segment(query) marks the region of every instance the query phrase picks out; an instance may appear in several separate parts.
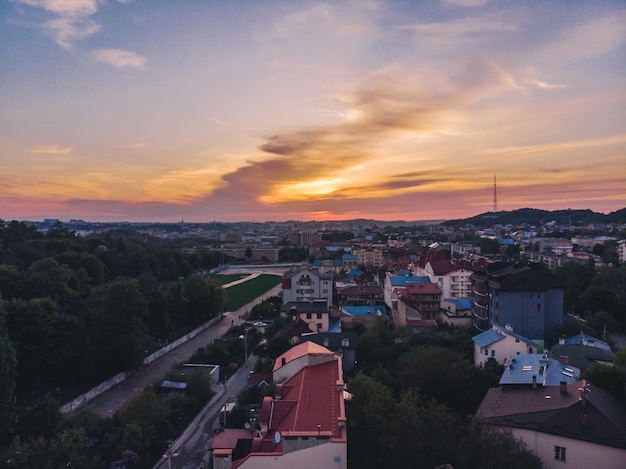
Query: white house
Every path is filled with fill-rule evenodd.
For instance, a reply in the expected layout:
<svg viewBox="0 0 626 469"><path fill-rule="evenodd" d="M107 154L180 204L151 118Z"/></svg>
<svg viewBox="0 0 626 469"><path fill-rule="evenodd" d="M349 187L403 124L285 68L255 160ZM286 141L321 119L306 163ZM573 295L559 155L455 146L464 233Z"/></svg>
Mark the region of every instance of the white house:
<svg viewBox="0 0 626 469"><path fill-rule="evenodd" d="M324 273L315 268L305 267L305 268L288 271L283 275L282 286L283 304L291 302L303 302L324 299L329 307L333 304L333 291L332 272Z"/></svg>
<svg viewBox="0 0 626 469"><path fill-rule="evenodd" d="M491 328L473 337L474 347L474 362L477 367L483 367L489 358L494 358L499 364L504 365L507 359L513 355L531 353L536 353L538 349L537 345L531 340L513 331L513 327L509 325L502 327L494 324Z"/></svg>

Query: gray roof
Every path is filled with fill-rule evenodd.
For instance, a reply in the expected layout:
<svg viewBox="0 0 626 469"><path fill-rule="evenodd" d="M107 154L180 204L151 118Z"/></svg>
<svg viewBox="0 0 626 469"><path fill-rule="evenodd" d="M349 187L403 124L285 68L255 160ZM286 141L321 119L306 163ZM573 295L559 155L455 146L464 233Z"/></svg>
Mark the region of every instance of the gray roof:
<svg viewBox="0 0 626 469"><path fill-rule="evenodd" d="M476 415L492 420L501 425L513 428L527 429L549 434L557 435L603 445L626 449L626 409L618 400L593 384L581 380L565 385L565 393L560 392L561 386L539 387L535 389L528 387L501 387L489 389L478 410ZM586 387L590 392L585 393L583 398L582 390Z"/></svg>

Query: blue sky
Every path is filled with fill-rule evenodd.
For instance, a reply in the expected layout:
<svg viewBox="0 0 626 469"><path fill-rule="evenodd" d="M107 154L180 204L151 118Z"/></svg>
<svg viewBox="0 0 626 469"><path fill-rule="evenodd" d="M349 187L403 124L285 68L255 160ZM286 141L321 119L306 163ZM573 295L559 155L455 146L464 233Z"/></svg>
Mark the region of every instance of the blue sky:
<svg viewBox="0 0 626 469"><path fill-rule="evenodd" d="M497 173L499 209L530 207L546 209L589 208L606 213L626 206L626 3L619 1L500 1L472 0L408 1L216 1L11 0L0 3L0 219L78 218L94 220L206 221L344 219L362 217L391 220L460 218L492 210L494 177Z"/></svg>

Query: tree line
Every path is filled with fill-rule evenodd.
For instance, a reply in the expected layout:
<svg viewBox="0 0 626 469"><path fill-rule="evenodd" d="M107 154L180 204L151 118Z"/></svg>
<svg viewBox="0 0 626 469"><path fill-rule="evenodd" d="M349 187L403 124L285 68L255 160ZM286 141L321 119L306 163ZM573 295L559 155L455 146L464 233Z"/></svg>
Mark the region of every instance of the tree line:
<svg viewBox="0 0 626 469"><path fill-rule="evenodd" d="M221 313L225 304L225 292L218 283L192 274L196 270L213 268L222 261L215 253L188 252L167 247L145 235L128 230L114 230L95 236L82 237L58 224L45 234L20 222L4 222L0 220L0 369L3 378L0 387L0 432L4 435L15 429L20 413L36 404L37 400L48 393L63 402L121 371L136 369L146 355Z"/></svg>

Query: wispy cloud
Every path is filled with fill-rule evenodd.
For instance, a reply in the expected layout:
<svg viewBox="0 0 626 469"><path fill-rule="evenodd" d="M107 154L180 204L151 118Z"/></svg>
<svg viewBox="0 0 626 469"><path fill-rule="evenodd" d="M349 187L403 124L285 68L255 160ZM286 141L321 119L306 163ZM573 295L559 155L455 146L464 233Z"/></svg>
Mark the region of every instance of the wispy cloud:
<svg viewBox="0 0 626 469"><path fill-rule="evenodd" d="M543 89L553 89L566 88L567 86L568 85L558 84L553 84L545 82L540 80L534 79L535 80L531 80L531 83L538 88Z"/></svg>
<svg viewBox="0 0 626 469"><path fill-rule="evenodd" d="M442 3L446 5L450 5L468 7L478 7L486 5L490 0L442 0Z"/></svg>
<svg viewBox="0 0 626 469"><path fill-rule="evenodd" d="M562 60L575 61L610 53L626 42L626 23L622 15L618 14L590 20L584 23L567 28L555 41L548 45L543 52L548 57L557 57Z"/></svg>
<svg viewBox="0 0 626 469"><path fill-rule="evenodd" d="M396 173L405 171L404 166L391 164L400 160L397 156L386 164L381 164L381 159L388 155L390 147L408 138L415 142L420 141L421 137L435 135L439 138L456 138L448 135L463 134L455 128L453 116L496 89L511 90L511 85L501 71L488 62L478 61L467 67L460 66L454 80L444 78L444 72L434 67L425 69L399 66L386 67L371 74L357 87L336 98L346 109L346 119L334 125L279 133L268 137L260 149L266 153L266 159L250 163L223 177L227 185L219 191L240 190L244 186L251 197L265 204L282 204L296 201L341 199L347 196L360 199L381 196L382 192L408 193L420 190L431 177L422 178L420 174L408 176Z"/></svg>
<svg viewBox="0 0 626 469"><path fill-rule="evenodd" d="M17 0L22 4L42 9L56 16L49 21L45 22L42 27L53 39L57 44L66 49L70 49L75 41L91 36L99 31L100 27L90 16L97 12L99 3L95 0Z"/></svg>
<svg viewBox="0 0 626 469"><path fill-rule="evenodd" d="M494 14L488 14L479 16L468 17L446 22L414 23L399 26L395 28L399 30L411 31L422 40L428 40L438 42L456 43L462 39L466 40L473 37L483 37L491 33L500 31L509 32L518 30L518 26L512 22L506 21Z"/></svg>
<svg viewBox="0 0 626 469"><path fill-rule="evenodd" d="M52 154L56 155L63 154L67 154L72 152L73 148L69 147L60 147L57 145L46 145L44 146L40 146L32 148L28 150L30 153L41 154Z"/></svg>
<svg viewBox="0 0 626 469"><path fill-rule="evenodd" d="M143 69L146 62L146 58L127 50L115 49L100 49L92 52L91 55L92 59L96 62L103 63L119 68L124 68Z"/></svg>

